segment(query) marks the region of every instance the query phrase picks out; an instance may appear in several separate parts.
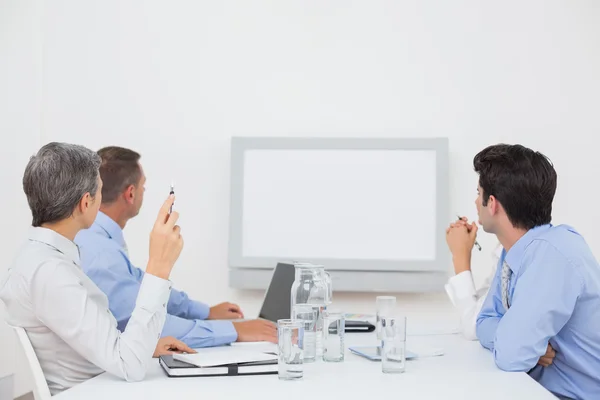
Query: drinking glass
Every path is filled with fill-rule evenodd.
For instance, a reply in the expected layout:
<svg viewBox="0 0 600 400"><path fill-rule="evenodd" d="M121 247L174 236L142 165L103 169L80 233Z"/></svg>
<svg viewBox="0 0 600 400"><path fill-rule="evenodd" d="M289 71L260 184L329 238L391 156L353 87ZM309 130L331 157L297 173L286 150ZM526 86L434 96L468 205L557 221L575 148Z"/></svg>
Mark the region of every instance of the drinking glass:
<svg viewBox="0 0 600 400"><path fill-rule="evenodd" d="M329 362L339 362L344 361L344 355L345 349L344 344L345 322L345 314L341 312L328 310L324 312L323 323L323 360Z"/></svg>
<svg viewBox="0 0 600 400"><path fill-rule="evenodd" d="M303 350L303 359L305 363L314 362L316 359L316 337L317 331L316 331L318 315L318 312L312 305L302 304L295 305L293 310L292 319L301 322L304 329L304 333L302 346Z"/></svg>
<svg viewBox="0 0 600 400"><path fill-rule="evenodd" d="M382 349L382 371L385 373L401 373L405 371L405 367L406 361L405 357L406 347L406 317L385 317L381 319Z"/></svg>
<svg viewBox="0 0 600 400"><path fill-rule="evenodd" d="M278 375L280 380L295 380L303 378L303 344L304 326L302 322L289 319L278 320L278 347L279 351L278 366Z"/></svg>

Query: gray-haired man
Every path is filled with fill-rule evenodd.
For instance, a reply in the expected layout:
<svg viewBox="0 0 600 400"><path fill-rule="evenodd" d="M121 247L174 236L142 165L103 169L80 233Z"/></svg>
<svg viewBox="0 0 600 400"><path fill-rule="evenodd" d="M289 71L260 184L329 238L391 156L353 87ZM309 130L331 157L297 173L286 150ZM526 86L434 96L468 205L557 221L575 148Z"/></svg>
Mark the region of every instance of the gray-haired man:
<svg viewBox="0 0 600 400"><path fill-rule="evenodd" d="M4 281L0 286L0 298L4 301L8 314L7 323L25 328L38 357L50 389L53 395L106 371L130 381L143 379L152 356L165 353L171 349L193 351L182 343L172 338L158 339L166 316L166 305L171 287L168 278L183 246L179 228L176 224L178 213L167 213L175 198L170 197L162 206L151 234L149 261L133 313L126 330L122 334L117 328L117 322L109 310L107 297L83 272L79 266L79 251L73 240L76 234L93 223L101 203L102 182L99 175L100 156L85 147L61 143L50 143L42 147L30 160L23 176L23 186L33 217L32 227L25 245L21 248Z"/></svg>

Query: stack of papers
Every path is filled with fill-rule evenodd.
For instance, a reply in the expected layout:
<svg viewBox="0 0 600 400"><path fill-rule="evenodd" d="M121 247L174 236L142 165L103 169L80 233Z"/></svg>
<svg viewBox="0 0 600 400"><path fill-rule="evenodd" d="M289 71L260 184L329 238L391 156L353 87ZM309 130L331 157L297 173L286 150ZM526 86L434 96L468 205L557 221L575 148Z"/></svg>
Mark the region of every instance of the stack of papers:
<svg viewBox="0 0 600 400"><path fill-rule="evenodd" d="M269 361L277 362L278 357L277 352L270 346L261 346L257 345L256 347L252 346L225 346L209 348L205 348L197 349L197 354L174 354L173 357L176 360L181 361L201 367L209 367L224 366L232 364L245 364Z"/></svg>

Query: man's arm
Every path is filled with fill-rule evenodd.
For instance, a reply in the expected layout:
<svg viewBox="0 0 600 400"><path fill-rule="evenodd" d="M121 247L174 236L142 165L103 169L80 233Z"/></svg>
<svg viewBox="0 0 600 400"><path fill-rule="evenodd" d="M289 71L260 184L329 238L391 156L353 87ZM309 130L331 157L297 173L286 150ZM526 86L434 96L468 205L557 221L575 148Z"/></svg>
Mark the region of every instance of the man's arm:
<svg viewBox="0 0 600 400"><path fill-rule="evenodd" d="M105 293L109 301L109 307L111 312L117 320L119 330L124 331L135 307L136 299L140 290L144 277L144 272L135 267L131 266L125 256L118 251L105 250L98 254L91 259L87 259L85 249L82 252L82 261L84 265L84 269L89 278ZM130 266L132 269L132 275L127 271Z"/></svg>
<svg viewBox="0 0 600 400"><path fill-rule="evenodd" d="M548 350L549 340L558 334L570 318L583 288L583 280L575 266L551 244L545 241L537 240L529 245L523 258L522 268L526 268L518 279L510 307L498 324L493 346L494 359L499 368L508 371L529 371Z"/></svg>
<svg viewBox="0 0 600 400"><path fill-rule="evenodd" d="M103 251L89 260L84 247L82 254L86 273L107 296L109 300L110 309L117 320L119 330L123 331L134 309L139 290L145 274L142 270L130 264L125 255L118 251ZM208 315L209 307L202 303L193 301L184 293L172 289L167 305L167 312L184 318L195 319L205 319Z"/></svg>
<svg viewBox="0 0 600 400"><path fill-rule="evenodd" d="M484 301L480 312L477 318L476 329L476 334L482 346L488 349L493 349L495 336L498 324L505 311L501 299L501 287L499 274L502 272L500 266L498 266L490 287L490 289Z"/></svg>
<svg viewBox="0 0 600 400"><path fill-rule="evenodd" d="M202 302L191 300L185 292L172 289L167 308L168 313L182 318L189 319L205 320L209 317L210 311L210 306Z"/></svg>
<svg viewBox="0 0 600 400"><path fill-rule="evenodd" d="M86 263L86 273L108 297L110 310L117 320L119 330L124 331L135 307L135 302L145 275L143 271L130 265L124 255L117 251L105 251ZM175 290L171 290L164 327L161 333L161 337L172 336L195 348L214 346L235 342L238 338L238 334L231 321L205 321L198 319L181 317L182 314L186 316L198 314L195 304L202 304L190 300L185 293L181 292L174 294ZM170 315L172 310L180 312L180 316ZM183 312L186 307L191 311ZM127 272L129 267L133 273Z"/></svg>
<svg viewBox="0 0 600 400"><path fill-rule="evenodd" d="M172 336L182 341L192 348L209 347L232 343L238 339L238 335L236 329L231 321L207 321L186 319L172 315L167 315L165 323L162 332L161 336Z"/></svg>
<svg viewBox="0 0 600 400"><path fill-rule="evenodd" d="M210 306L202 302L191 300L185 292L172 289L167 306L167 310L168 314L191 320L194 319L204 320L208 318L210 313ZM142 281L144 275L144 271L130 264L133 275L138 282Z"/></svg>
<svg viewBox="0 0 600 400"><path fill-rule="evenodd" d="M447 293L453 304L458 310L460 314L462 335L468 340L477 340L476 329L477 318L485 300L495 273L492 273L485 281L479 290L476 290L471 271L465 271L449 279L446 289Z"/></svg>
<svg viewBox="0 0 600 400"><path fill-rule="evenodd" d="M147 274L141 286L134 310L126 330L122 334L117 328L116 320L107 308L103 307L88 291L76 275L70 271L74 266L70 264L51 262L39 267L30 285L33 310L37 318L81 355L97 366L115 375L130 381L138 381L143 379L156 347L165 318L166 310L164 305L168 298L170 287L169 281Z"/></svg>
<svg viewBox="0 0 600 400"><path fill-rule="evenodd" d="M167 318L162 335L165 336L175 336L191 347L197 347L215 346L236 341L246 342L267 341L277 343L277 329L275 324L269 321L259 319L239 322L219 321L212 321L188 320L173 316L167 314Z"/></svg>

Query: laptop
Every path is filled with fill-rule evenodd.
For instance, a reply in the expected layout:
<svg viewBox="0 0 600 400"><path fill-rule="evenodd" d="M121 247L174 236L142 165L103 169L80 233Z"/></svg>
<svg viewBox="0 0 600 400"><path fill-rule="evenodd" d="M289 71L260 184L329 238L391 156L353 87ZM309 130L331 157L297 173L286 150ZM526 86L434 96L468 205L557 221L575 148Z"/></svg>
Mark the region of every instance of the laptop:
<svg viewBox="0 0 600 400"><path fill-rule="evenodd" d="M295 279L295 268L293 264L287 263L278 263L274 270L269 286L266 291L262 306L259 313L258 318L271 321L275 323L280 319L291 319L291 289ZM246 317L244 320L248 320Z"/></svg>

